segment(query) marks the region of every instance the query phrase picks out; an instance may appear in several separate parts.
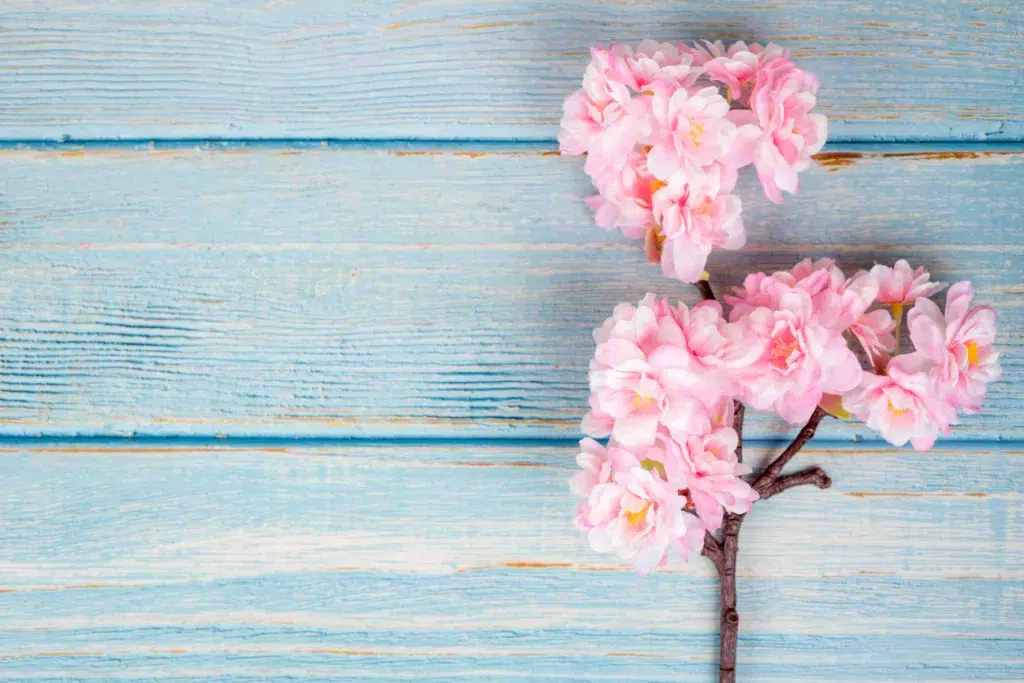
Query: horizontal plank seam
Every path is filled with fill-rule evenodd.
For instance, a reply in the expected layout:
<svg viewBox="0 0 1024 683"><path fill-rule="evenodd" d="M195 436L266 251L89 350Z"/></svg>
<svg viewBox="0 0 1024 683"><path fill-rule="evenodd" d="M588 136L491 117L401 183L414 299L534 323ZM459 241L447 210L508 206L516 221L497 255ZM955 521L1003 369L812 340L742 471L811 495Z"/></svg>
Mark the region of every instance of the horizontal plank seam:
<svg viewBox="0 0 1024 683"><path fill-rule="evenodd" d="M281 447L307 448L322 446L375 446L442 447L446 446L511 447L571 447L577 445L579 438L558 436L546 437L459 437L301 436L237 436L227 437L192 435L72 435L43 435L33 436L0 434L0 446L34 448L55 444L72 444L86 446L109 446L114 449L138 446L250 448ZM1024 439L1012 438L973 439L949 439L941 444L943 450L967 451L972 449L1001 448L1024 448ZM880 439L845 439L823 438L813 441L814 450L863 450L867 447L894 448ZM772 447L788 443L789 436L781 435L777 438L754 437L744 439L745 445L751 447Z"/></svg>
<svg viewBox="0 0 1024 683"><path fill-rule="evenodd" d="M342 148L365 149L444 148L459 149L477 146L501 148L516 147L531 147L547 150L558 149L557 139L551 138L284 138L99 138L25 139L0 137L0 149L31 149L54 150L71 148L78 149L111 149L153 146L159 148L187 148L203 144L214 148L253 148L257 149L294 148ZM829 141L826 149L848 146L852 147L885 150L900 146L913 148L932 147L947 149L975 150L987 148L998 148L1010 151L1024 149L1024 137L983 140L892 138L883 140L867 138L837 138Z"/></svg>

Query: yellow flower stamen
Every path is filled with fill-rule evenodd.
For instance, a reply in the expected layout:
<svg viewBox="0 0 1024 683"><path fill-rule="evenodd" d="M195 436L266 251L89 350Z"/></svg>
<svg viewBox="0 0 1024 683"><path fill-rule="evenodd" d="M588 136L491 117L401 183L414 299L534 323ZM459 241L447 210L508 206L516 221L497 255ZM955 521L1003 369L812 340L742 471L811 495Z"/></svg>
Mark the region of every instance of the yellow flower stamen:
<svg viewBox="0 0 1024 683"><path fill-rule="evenodd" d="M888 410L891 412L894 417L898 417L910 411L907 409L897 409L891 401L890 399L887 403Z"/></svg>
<svg viewBox="0 0 1024 683"><path fill-rule="evenodd" d="M693 144L693 146L698 147L700 146L700 138L703 137L703 123L695 123L691 129L690 127L690 140Z"/></svg>
<svg viewBox="0 0 1024 683"><path fill-rule="evenodd" d="M650 408L654 404L654 400L652 397L640 394L636 394L633 399L632 404L636 409L643 410Z"/></svg>
<svg viewBox="0 0 1024 683"><path fill-rule="evenodd" d="M966 344L967 358L969 365L977 365L979 361L978 352L978 344L974 340Z"/></svg>
<svg viewBox="0 0 1024 683"><path fill-rule="evenodd" d="M651 181L650 186L650 190L652 194L663 188L667 186L667 183L655 178Z"/></svg>
<svg viewBox="0 0 1024 683"><path fill-rule="evenodd" d="M788 342L784 340L780 339L774 341L771 350L772 356L780 361L788 359L793 353L799 349L799 342L795 340Z"/></svg>
<svg viewBox="0 0 1024 683"><path fill-rule="evenodd" d="M708 216L710 216L710 201L707 199L705 199L700 206L697 207L692 213Z"/></svg>
<svg viewBox="0 0 1024 683"><path fill-rule="evenodd" d="M704 125L700 123L695 123L689 132L689 136L694 147L698 147L702 144L700 140L705 131Z"/></svg>
<svg viewBox="0 0 1024 683"><path fill-rule="evenodd" d="M634 512L624 511L624 515L630 525L635 527L639 525L645 518L651 504L648 501L641 510Z"/></svg>

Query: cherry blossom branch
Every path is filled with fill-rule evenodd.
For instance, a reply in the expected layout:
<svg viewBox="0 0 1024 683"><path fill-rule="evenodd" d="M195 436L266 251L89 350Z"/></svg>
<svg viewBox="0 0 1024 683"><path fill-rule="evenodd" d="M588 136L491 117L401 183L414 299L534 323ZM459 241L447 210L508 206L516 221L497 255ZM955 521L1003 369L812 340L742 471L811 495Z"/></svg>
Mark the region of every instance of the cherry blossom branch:
<svg viewBox="0 0 1024 683"><path fill-rule="evenodd" d="M760 494L762 498L766 497L765 492L779 479L782 470L786 465L813 437L819 424L827 414L821 407L816 407L809 420L791 443L762 473L753 484L753 488Z"/></svg>
<svg viewBox="0 0 1024 683"><path fill-rule="evenodd" d="M780 477L773 483L760 492L762 501L791 488L805 485L813 485L825 490L831 486L832 481L825 471L818 467L814 467L791 475Z"/></svg>
<svg viewBox="0 0 1024 683"><path fill-rule="evenodd" d="M717 301L706 271L695 285L703 302L691 308L648 294L638 306L620 305L594 336L600 340L591 365L591 412L584 422L602 435L613 434L607 446L585 438L577 460L583 471L572 478L572 489L588 498L578 510L578 524L598 550L621 547L644 532L644 553L632 553L639 571L646 574L678 540L686 550L697 546L715 567L720 586L720 630L719 683L735 683L739 618L737 603L738 538L745 516L755 503L799 486L832 487L831 478L816 465L786 472L795 456L812 440L826 415L875 419L884 437L900 445L912 436L915 448L930 444L960 410L972 406L981 397L930 390L949 358L967 356L968 374L957 377L999 376L991 345L996 311L978 306L966 314L978 317L978 339L888 359L902 303L915 301L911 319L933 339L947 339L962 328L962 321L947 323L929 296L943 286L901 260L892 268L877 266L847 280L830 259L797 263L790 273L757 274L755 290L734 289L736 306L727 318ZM745 406L737 396L788 418L806 397L822 397L828 388L829 400L814 408L794 439L755 472L743 462ZM856 328L841 323L846 304L831 296L818 301L799 283L827 282L830 294L852 293L851 307L866 312L884 286L886 302L895 305L893 316L880 309L862 315ZM950 287L946 306L966 312L973 294L969 281ZM654 371L638 375L631 366L639 338L652 338L651 348L642 349ZM674 380L670 367L692 361L696 386ZM860 368L858 356L848 351L856 338L872 361L874 370ZM660 523L681 523L679 537L661 533ZM722 378L718 368L742 357L734 373ZM650 513L653 505L678 506L665 517ZM637 438L638 443L622 443L613 435L618 429ZM659 450L648 458L650 443L640 438L642 425ZM814 314L795 327L793 312L809 310ZM613 373L629 374L629 382L608 382ZM666 401L656 414L651 410L655 395ZM664 335L648 336L652 319ZM652 230L647 233L654 246L664 238ZM675 409L703 404L705 412ZM721 344L703 343L717 332ZM778 373L781 366L804 374ZM620 512L610 518L605 511L616 507ZM820 340L808 347L804 339ZM722 403L733 407L722 414Z"/></svg>

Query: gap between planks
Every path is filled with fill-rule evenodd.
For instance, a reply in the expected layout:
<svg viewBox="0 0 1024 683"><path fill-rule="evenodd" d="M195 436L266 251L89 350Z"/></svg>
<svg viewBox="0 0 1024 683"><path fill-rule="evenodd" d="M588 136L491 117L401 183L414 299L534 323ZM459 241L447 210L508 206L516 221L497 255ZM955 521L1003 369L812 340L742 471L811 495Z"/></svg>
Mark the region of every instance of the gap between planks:
<svg viewBox="0 0 1024 683"><path fill-rule="evenodd" d="M339 150L413 152L422 151L457 152L463 150L478 150L486 153L506 151L558 153L558 144L555 138L519 138L497 139L475 138L178 138L70 139L59 141L39 139L0 139L0 151L42 151L65 152L71 155L96 151L185 150L199 148L212 151L252 150L257 151L300 151ZM894 139L883 141L831 140L819 155L827 158L830 151L845 150L906 156L924 152L1024 152L1024 140L998 140L982 141Z"/></svg>
<svg viewBox="0 0 1024 683"><path fill-rule="evenodd" d="M48 434L35 436L0 434L0 453L11 453L26 449L43 452L160 452L183 449L211 451L232 451L250 448L264 452L287 453L290 449L325 447L383 447L392 446L434 448L471 446L485 448L544 448L575 447L583 436L575 437L552 436L548 437L495 437L365 436L224 436L148 434L140 433L129 435L86 434ZM879 439L847 439L817 438L801 452L809 453L865 449L873 446L885 450L900 450ZM945 441L944 447L930 451L948 453L969 451L976 448L1018 449L1024 447L1024 439L995 437ZM744 438L744 445L753 448L781 448L789 442L786 437L772 438Z"/></svg>

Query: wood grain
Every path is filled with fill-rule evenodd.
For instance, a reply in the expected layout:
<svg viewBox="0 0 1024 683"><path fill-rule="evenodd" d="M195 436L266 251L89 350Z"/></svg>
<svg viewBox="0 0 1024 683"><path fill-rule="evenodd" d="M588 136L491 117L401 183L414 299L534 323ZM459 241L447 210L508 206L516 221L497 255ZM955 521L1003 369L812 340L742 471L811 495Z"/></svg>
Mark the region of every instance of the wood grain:
<svg viewBox="0 0 1024 683"><path fill-rule="evenodd" d="M185 2L138 3L132 0L70 3L53 0L7 0L0 37L0 137L7 139L313 138L554 138L562 99L579 84L589 46L612 41L637 42L646 37L673 40L714 37L771 40L790 46L799 60L822 77L821 110L832 119L832 140L1020 140L1024 129L1019 93L1024 86L1023 11L1020 4L922 0L845 2L809 0L713 3L650 1L567 0L557 3L526 3L515 0L411 2L405 0Z"/></svg>
<svg viewBox="0 0 1024 683"><path fill-rule="evenodd" d="M571 528L573 501L566 484L574 469L574 448L544 446L383 446L282 447L278 448L74 446L14 446L3 455L5 531L0 574L4 588L51 588L77 585L214 579L269 573L371 571L435 574L505 568L625 569L621 561L589 552ZM918 454L873 446L813 450L799 461L827 468L837 485L827 492L799 489L766 503L749 521L739 571L745 577L842 576L866 573L936 578L1022 578L1020 489L1022 452L996 445ZM708 577L712 568L699 563L673 569Z"/></svg>
<svg viewBox="0 0 1024 683"><path fill-rule="evenodd" d="M148 447L99 442L90 444L10 444L0 456L0 474L7 493L0 502L0 679L261 680L368 680L375 677L492 680L707 680L713 664L717 608L710 568L703 562L640 578L620 562L590 554L571 528L571 448L484 445L434 446ZM739 588L745 628L739 645L744 680L887 680L1018 679L1024 671L1019 604L1024 586L1020 493L1023 451L994 447L923 454L851 447L808 452L801 461L825 466L836 480L832 491L792 491L755 509L746 527Z"/></svg>
<svg viewBox="0 0 1024 683"><path fill-rule="evenodd" d="M578 160L551 155L546 147L513 146L413 147L405 150L239 147L215 148L6 149L0 155L2 261L0 267L0 432L10 435L139 434L267 436L576 437L586 398L586 367L593 348L590 332L620 300L637 300L648 290L695 301L694 289L668 280L645 260L638 245L595 227L582 199L590 191ZM945 281L971 277L980 297L999 310L1005 380L993 386L985 414L966 418L953 435L964 439L1020 437L1021 249L1019 242L1024 155L1016 145L983 149L835 147L806 176L802 193L779 208L766 202L748 176L741 187L752 243L741 252L715 254L710 267L720 291L749 269L781 269L808 255L840 255L848 269L904 256L929 267ZM826 438L873 438L861 425L831 421L822 432ZM751 420L751 438L780 437L785 427L763 416Z"/></svg>
<svg viewBox="0 0 1024 683"><path fill-rule="evenodd" d="M591 43L708 37L776 40L819 76L832 141L993 141L1001 144L831 145L804 178L802 193L779 208L767 203L748 176L740 187L752 242L742 253L716 255L710 266L719 292L752 269L786 268L802 256L839 255L849 269L906 256L948 282L968 277L999 313L1004 373L983 415L969 417L930 454L890 448L858 424L829 421L793 466L822 465L836 482L830 491L797 489L758 505L745 527L739 562L740 681L1024 680L1024 514L1022 260L1024 161L1024 4L951 0L739 2L442 0L240 0L236 2L6 0L0 22L0 681L348 681L708 681L716 671L717 609L713 569L701 559L640 578L618 559L593 553L573 529L569 490L593 329L617 302L655 291L695 302L695 294L645 262L639 246L595 227L581 199L592 192L578 159L559 158L553 147L562 98L578 85ZM781 447L785 426L755 415L748 420L747 460L757 465ZM83 147L42 142L70 139L100 142Z"/></svg>

